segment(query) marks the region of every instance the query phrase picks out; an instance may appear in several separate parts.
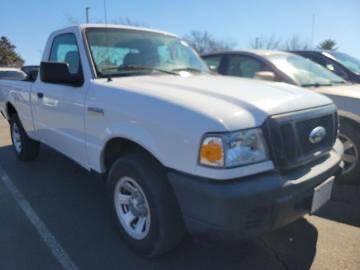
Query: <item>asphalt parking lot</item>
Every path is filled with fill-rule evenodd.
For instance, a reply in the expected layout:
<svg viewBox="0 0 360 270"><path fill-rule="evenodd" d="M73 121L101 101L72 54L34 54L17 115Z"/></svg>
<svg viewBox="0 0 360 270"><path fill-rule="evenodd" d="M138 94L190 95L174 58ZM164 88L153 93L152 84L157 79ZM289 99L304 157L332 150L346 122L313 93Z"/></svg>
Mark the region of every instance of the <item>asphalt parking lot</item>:
<svg viewBox="0 0 360 270"><path fill-rule="evenodd" d="M27 164L17 161L12 151L7 123L1 119L0 124L0 270L17 269L187 269L311 269L360 269L360 187L336 185L332 200L315 216L308 216L291 225L252 241L243 242L232 246L227 246L210 243L198 243L190 239L185 240L174 252L158 259L148 260L139 257L132 253L121 240L112 221L107 202L105 186L99 177L84 170L68 159L46 147L42 147L41 155L37 161Z"/></svg>

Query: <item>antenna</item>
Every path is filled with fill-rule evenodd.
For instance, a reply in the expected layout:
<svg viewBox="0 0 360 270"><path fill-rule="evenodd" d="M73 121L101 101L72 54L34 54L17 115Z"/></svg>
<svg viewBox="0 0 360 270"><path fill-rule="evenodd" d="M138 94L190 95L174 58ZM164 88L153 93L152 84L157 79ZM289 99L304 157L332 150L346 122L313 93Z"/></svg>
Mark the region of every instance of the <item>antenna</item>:
<svg viewBox="0 0 360 270"><path fill-rule="evenodd" d="M106 0L103 0L104 11L104 15L105 25L107 26L107 5ZM106 26L105 35L106 44L108 44L109 40L109 34L108 29L109 31L108 26L107 28ZM107 82L111 82L112 80L112 78L110 74L108 74L107 77ZM107 56L109 60L109 46L107 46L107 54L108 54Z"/></svg>
<svg viewBox="0 0 360 270"><path fill-rule="evenodd" d="M105 24L107 24L107 5L106 0L103 0L104 10L104 14Z"/></svg>
<svg viewBox="0 0 360 270"><path fill-rule="evenodd" d="M88 25L89 21L89 10L92 8L89 7L84 8L86 9L86 22Z"/></svg>

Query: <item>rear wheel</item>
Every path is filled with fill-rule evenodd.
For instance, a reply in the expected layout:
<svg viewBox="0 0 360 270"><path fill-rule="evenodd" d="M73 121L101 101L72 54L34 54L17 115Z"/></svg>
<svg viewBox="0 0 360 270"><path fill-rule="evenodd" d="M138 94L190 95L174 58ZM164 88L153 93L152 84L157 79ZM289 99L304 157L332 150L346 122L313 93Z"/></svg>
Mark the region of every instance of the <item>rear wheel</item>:
<svg viewBox="0 0 360 270"><path fill-rule="evenodd" d="M341 124L340 133L339 137L342 142L344 146L344 153L342 159L344 163L344 169L343 174L340 180L345 183L355 183L360 184L360 164L359 160L360 154L360 130L359 126L354 126L351 122L344 120Z"/></svg>
<svg viewBox="0 0 360 270"><path fill-rule="evenodd" d="M17 114L14 114L11 118L10 123L11 137L13 145L13 148L18 158L23 161L30 161L34 160L38 157L40 148L40 146L39 142L37 142L29 138L25 131Z"/></svg>
<svg viewBox="0 0 360 270"><path fill-rule="evenodd" d="M180 243L185 234L185 228L183 224L182 217L172 189L167 179L165 170L159 163L146 153L139 152L128 155L117 160L113 165L108 176L108 185L111 203L115 220L118 225L120 233L130 247L137 253L148 257L152 257L160 255L170 250Z"/></svg>

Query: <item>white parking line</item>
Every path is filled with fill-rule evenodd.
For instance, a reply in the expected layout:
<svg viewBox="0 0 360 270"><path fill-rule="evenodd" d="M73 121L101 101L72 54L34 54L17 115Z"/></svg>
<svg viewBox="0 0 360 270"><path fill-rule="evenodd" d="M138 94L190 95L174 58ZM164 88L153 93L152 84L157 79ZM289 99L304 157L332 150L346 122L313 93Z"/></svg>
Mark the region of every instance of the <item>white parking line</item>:
<svg viewBox="0 0 360 270"><path fill-rule="evenodd" d="M12 195L15 200L26 216L33 225L37 231L40 236L46 244L59 263L60 263L64 270L77 270L79 269L62 247L34 210L29 203L11 180L4 171L0 167L0 175L3 182Z"/></svg>

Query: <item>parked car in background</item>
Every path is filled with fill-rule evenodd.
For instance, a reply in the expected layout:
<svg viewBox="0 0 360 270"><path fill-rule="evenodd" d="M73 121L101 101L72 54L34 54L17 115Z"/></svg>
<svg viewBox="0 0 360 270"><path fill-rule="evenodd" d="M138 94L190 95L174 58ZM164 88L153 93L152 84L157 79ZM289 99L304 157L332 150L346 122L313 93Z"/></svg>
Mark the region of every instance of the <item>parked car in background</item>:
<svg viewBox="0 0 360 270"><path fill-rule="evenodd" d="M342 143L337 139L338 123L334 102L322 95L286 84L278 85L212 75L203 61L187 43L172 34L142 28L114 25L83 25L58 30L51 34L44 51L39 75L35 82L21 81L0 81L0 110L10 123L14 152L21 161L32 161L39 155L39 142L50 146L78 163L85 168L102 174L107 180L110 205L120 232L127 244L142 255L155 256L174 248L188 232L194 235L230 240L258 235L293 222L307 213L314 213L329 200L334 179L341 170Z"/></svg>
<svg viewBox="0 0 360 270"><path fill-rule="evenodd" d="M26 73L25 73L20 69L16 68L4 67L0 67L0 80L25 80L27 77Z"/></svg>
<svg viewBox="0 0 360 270"><path fill-rule="evenodd" d="M311 50L307 51L293 51L291 52L300 55L313 61L321 65L341 77L345 80L349 82L356 83L360 83L360 60L356 58L341 52L336 51L316 50Z"/></svg>
<svg viewBox="0 0 360 270"><path fill-rule="evenodd" d="M23 66L21 69L22 71L26 73L28 77L27 79L30 81L35 81L38 75L40 67L35 65L30 65L26 66Z"/></svg>
<svg viewBox="0 0 360 270"><path fill-rule="evenodd" d="M204 55L203 58L212 70L216 70L220 74L240 77L261 79L271 81L283 82L307 88L326 95L333 99L339 110L339 114L341 125L340 132L340 137L345 146L345 152L343 159L345 166L342 181L352 183L360 183L360 164L359 160L360 152L360 85L352 85L346 82L340 77L324 68L318 64L310 60L297 55L285 52L275 51L253 50L249 51L243 51L219 53Z"/></svg>

